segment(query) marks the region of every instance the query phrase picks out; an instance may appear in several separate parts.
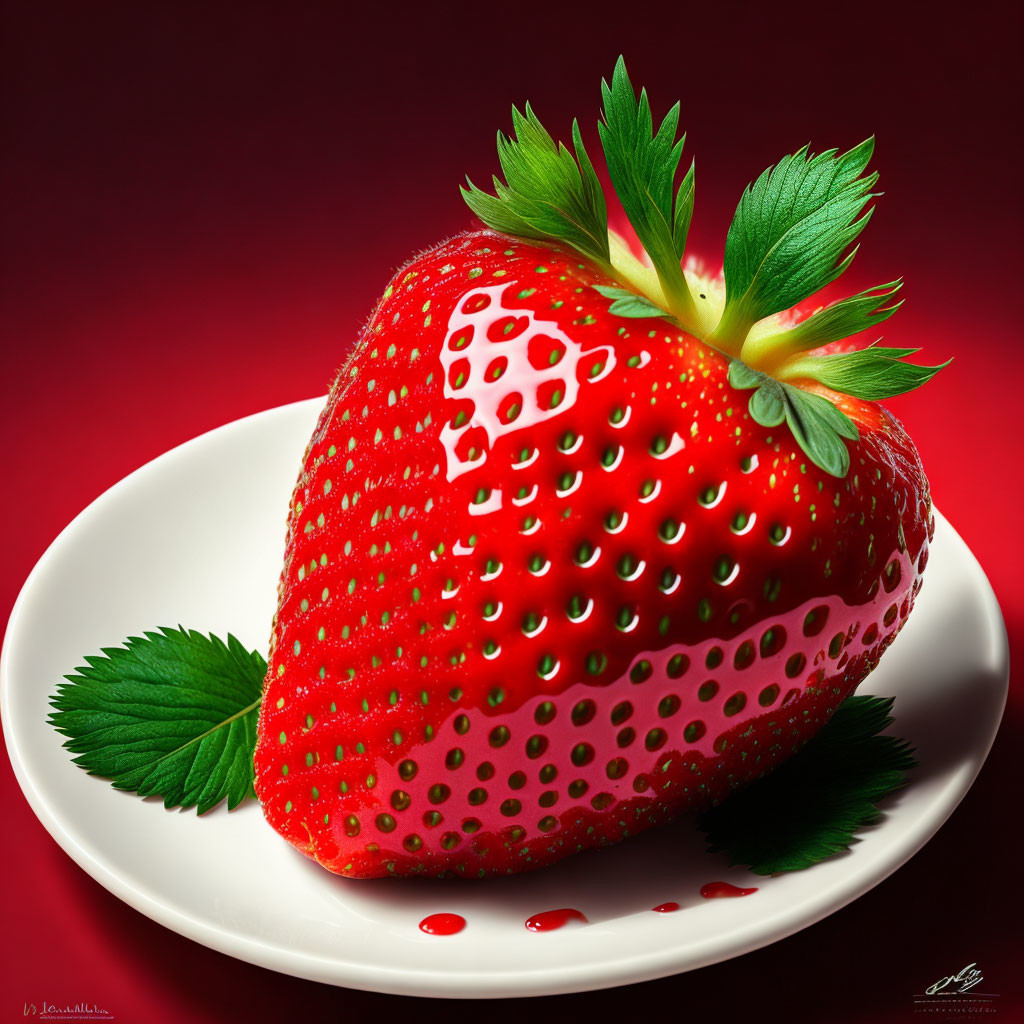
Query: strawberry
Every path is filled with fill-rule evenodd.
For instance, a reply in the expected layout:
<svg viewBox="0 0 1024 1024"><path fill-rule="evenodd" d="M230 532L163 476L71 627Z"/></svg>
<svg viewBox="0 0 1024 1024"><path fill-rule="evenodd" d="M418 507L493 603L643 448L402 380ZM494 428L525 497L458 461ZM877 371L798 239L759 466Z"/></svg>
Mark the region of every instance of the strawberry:
<svg viewBox="0 0 1024 1024"><path fill-rule="evenodd" d="M898 281L803 315L790 310L841 273L876 176L862 176L872 147L788 156L745 191L727 240L724 276L710 280L680 266L693 198L693 167L672 196L682 143L675 143L677 106L654 134L645 92L637 99L620 59L605 99L601 136L613 183L650 261L639 261L608 227L604 198L574 123L574 153L553 143L530 109L512 113L517 137L498 142L506 179L491 197L469 185L465 198L489 229L464 233L416 258L395 274L332 389L307 450L292 502L255 758L256 787L268 820L289 842L330 870L352 877L421 873L481 876L535 868L715 803L799 749L873 668L908 616L926 564L933 516L918 452L900 424L873 400L917 387L939 369L905 363L906 349L837 350L835 342L890 316Z"/></svg>

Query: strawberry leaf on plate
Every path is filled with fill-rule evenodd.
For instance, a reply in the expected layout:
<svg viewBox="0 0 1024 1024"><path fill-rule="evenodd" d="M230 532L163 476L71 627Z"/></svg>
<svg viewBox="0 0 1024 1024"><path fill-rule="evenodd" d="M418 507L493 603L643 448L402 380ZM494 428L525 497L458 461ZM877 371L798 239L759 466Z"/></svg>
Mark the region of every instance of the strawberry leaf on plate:
<svg viewBox="0 0 1024 1024"><path fill-rule="evenodd" d="M74 762L90 773L110 778L115 788L163 797L165 806L197 807L201 815L225 799L231 809L253 792L253 752L266 663L257 652L249 652L229 633L226 645L220 638L178 628L128 638L123 647L103 649L100 656L91 656L57 688L49 721L66 739L64 746L75 755Z"/></svg>
<svg viewBox="0 0 1024 1024"><path fill-rule="evenodd" d="M806 868L850 847L855 832L882 819L877 802L906 785L906 772L917 765L907 741L880 734L890 723L893 699L857 694L847 699L824 727L803 749L768 775L699 816L698 825L707 835L709 851L728 853L731 865L746 865L755 873L765 875Z"/></svg>

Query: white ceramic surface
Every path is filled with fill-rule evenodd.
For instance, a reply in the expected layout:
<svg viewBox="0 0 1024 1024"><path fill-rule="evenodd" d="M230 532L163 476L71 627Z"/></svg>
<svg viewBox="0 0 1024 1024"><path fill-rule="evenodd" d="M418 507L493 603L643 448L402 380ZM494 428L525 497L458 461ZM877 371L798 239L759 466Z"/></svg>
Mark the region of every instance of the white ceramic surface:
<svg viewBox="0 0 1024 1024"><path fill-rule="evenodd" d="M895 696L896 732L914 743L921 763L908 790L886 802L887 816L847 853L805 871L763 880L705 853L700 835L688 819L534 874L481 883L338 879L301 856L266 826L254 801L230 813L222 806L203 818L119 791L76 768L46 719L54 686L86 655L160 625L176 625L238 636L247 646L265 649L274 606L287 503L322 398L274 409L215 430L167 453L126 478L94 502L58 537L33 570L12 613L0 663L4 732L17 777L35 813L66 852L111 892L152 919L216 950L289 974L351 987L395 993L458 997L554 994L620 985L694 969L768 944L819 920L866 892L912 856L937 830L969 788L991 745L1005 703L1008 669L1005 631L992 590L967 547L941 515L918 607L863 692ZM591 922L544 934L528 932L523 922L534 913L561 907L578 907ZM469 925L455 937L431 937L418 930L418 921L437 910L461 913ZM743 899L702 900L698 888L713 879L760 887ZM683 904L679 912L657 915L651 908L669 900Z"/></svg>

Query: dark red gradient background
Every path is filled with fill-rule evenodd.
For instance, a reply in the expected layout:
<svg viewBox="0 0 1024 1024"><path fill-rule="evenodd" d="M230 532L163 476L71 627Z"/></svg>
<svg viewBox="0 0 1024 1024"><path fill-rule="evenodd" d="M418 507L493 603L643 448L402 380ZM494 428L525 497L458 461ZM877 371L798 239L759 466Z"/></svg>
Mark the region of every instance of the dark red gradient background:
<svg viewBox="0 0 1024 1024"><path fill-rule="evenodd" d="M2 472L0 623L35 560L68 520L111 483L174 444L242 415L323 392L393 268L407 256L470 223L455 186L467 171L481 184L495 167L494 130L507 127L509 106L529 98L550 129L563 136L576 113L594 146L599 83L621 49L661 112L679 96L699 184L691 247L717 262L738 191L764 167L802 143L847 147L875 131L883 198L849 278L851 289L906 275L906 307L885 327L893 344L925 346L924 358L957 360L925 390L892 403L919 443L939 505L976 552L1002 603L1016 658L1024 652L1024 585L1021 581L1021 188L1021 6L980 0L961 5L785 3L487 4L6 4L2 36L4 233L0 425ZM976 960L1005 1020L1024 1012L1019 964L1019 807L1024 698L1016 688L990 761L960 810L915 860L861 900L797 936L733 961L674 978L606 993L459 1007L345 991L273 974L207 950L165 930L117 901L63 855L31 813L6 763L2 771L4 925L0 1021L21 1016L24 1002L99 1002L123 1022L432 1019L451 1014L628 1020L663 1012L721 1020L909 1020L913 991Z"/></svg>

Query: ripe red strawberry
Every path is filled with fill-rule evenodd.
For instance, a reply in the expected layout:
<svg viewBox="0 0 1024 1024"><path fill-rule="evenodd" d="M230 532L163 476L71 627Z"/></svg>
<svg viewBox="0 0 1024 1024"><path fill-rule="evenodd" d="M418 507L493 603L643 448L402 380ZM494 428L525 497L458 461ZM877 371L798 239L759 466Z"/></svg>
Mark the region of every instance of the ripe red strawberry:
<svg viewBox="0 0 1024 1024"><path fill-rule="evenodd" d="M869 349L866 367L804 352L840 337L833 322L867 326L889 315L878 294L852 297L789 329L749 330L759 311L750 287L736 307L737 257L727 249L724 299L719 284L631 262L615 238L609 251L536 226L529 185L512 163L531 144L577 168L576 199L601 219L582 145L560 157L529 110L502 154L509 185L490 208L471 190L471 204L494 225L553 243L487 230L459 235L398 271L333 387L310 444L293 498L256 754L256 788L272 826L330 870L355 877L413 873L482 875L536 868L580 849L616 841L691 808L714 803L800 748L874 666L910 612L926 560L931 519L928 487L914 446L898 422L876 404L856 398L884 371L916 386L935 371L900 362L907 350ZM602 139L616 181L615 105L623 96L624 67L607 95ZM860 212L873 177L829 192ZM692 170L664 220L678 228ZM841 170L857 160L826 154L803 163L828 160Z"/></svg>

